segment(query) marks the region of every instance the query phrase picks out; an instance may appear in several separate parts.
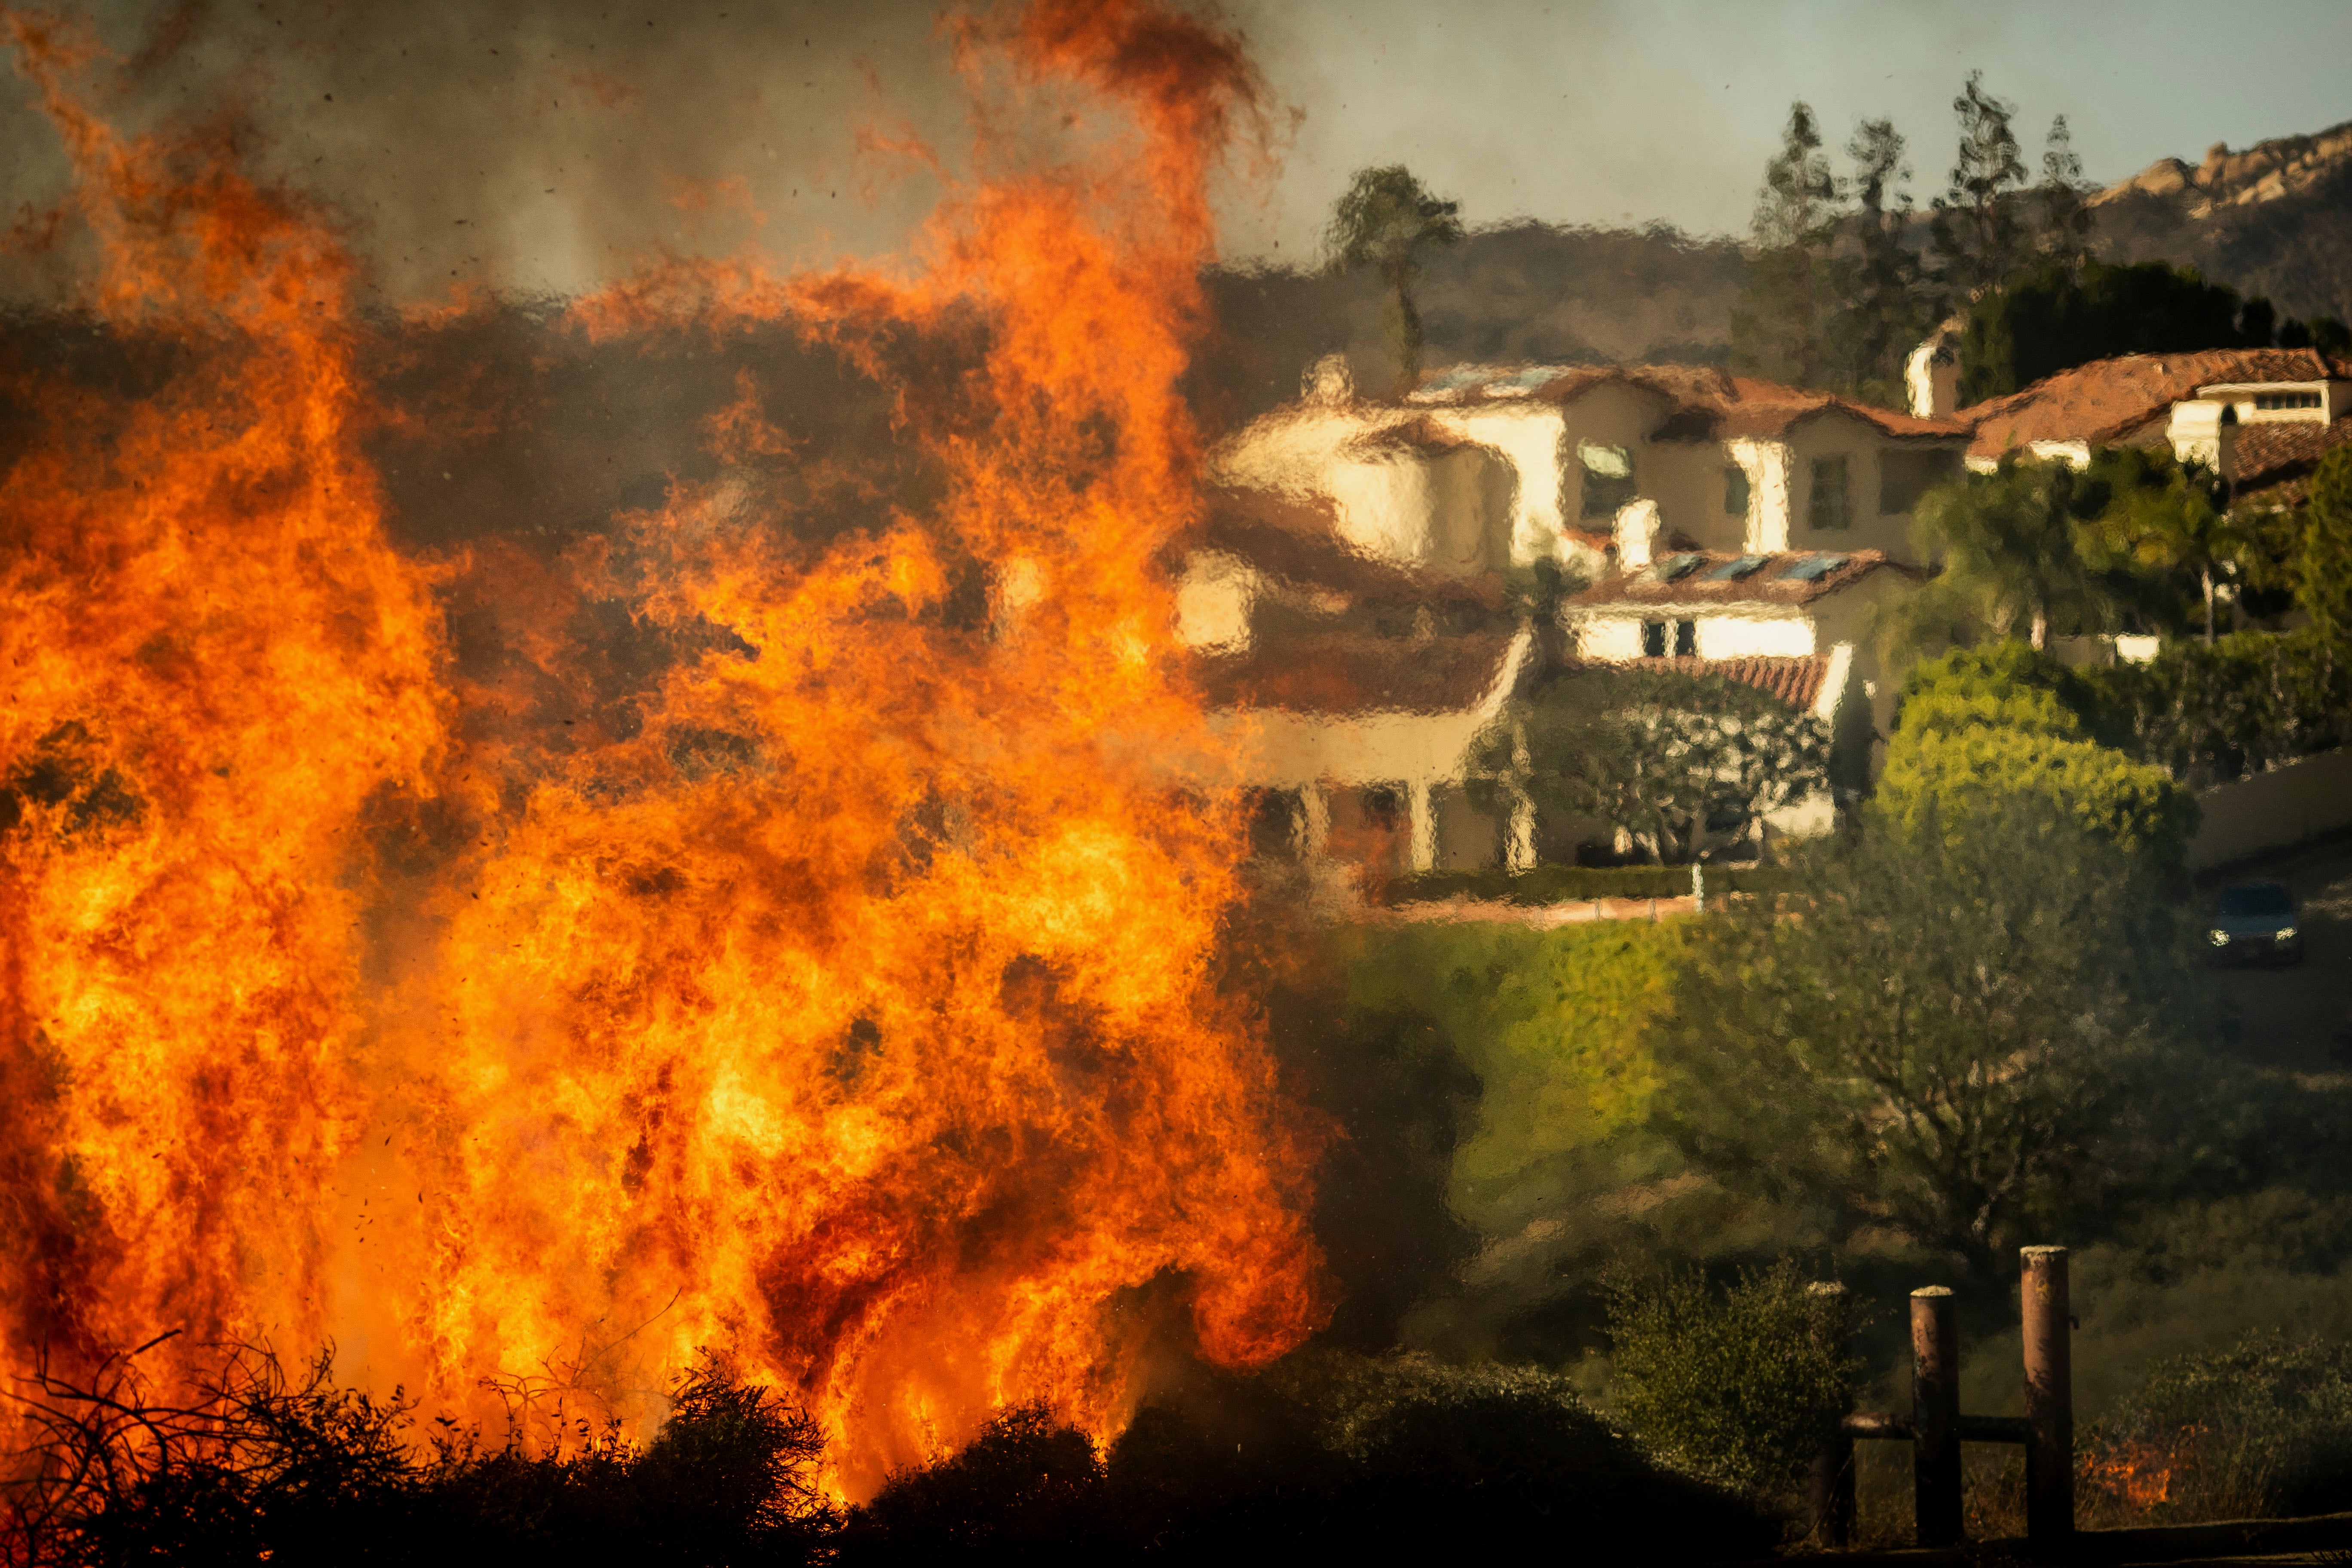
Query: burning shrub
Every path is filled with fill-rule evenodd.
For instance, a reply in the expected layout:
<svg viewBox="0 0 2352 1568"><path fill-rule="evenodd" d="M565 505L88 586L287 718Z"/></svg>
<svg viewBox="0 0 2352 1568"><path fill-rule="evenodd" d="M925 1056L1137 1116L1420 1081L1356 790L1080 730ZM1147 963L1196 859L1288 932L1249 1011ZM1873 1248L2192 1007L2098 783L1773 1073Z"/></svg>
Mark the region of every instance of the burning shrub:
<svg viewBox="0 0 2352 1568"><path fill-rule="evenodd" d="M1845 1352L1855 1327L1854 1310L1844 1294L1815 1291L1792 1263L1785 1259L1762 1271L1746 1271L1719 1296L1696 1271L1645 1284L1618 1283L1610 1294L1610 1330L1614 1344L1614 1392L1619 1408L1643 1440L1670 1462L1760 1499L1783 1495L1801 1480L1832 1422L1850 1407L1861 1364Z"/></svg>
<svg viewBox="0 0 2352 1568"><path fill-rule="evenodd" d="M2084 1479L2135 1511L2157 1511L2183 1521L2311 1513L2352 1508L2352 1345L2323 1339L2290 1340L2273 1332L2255 1332L2226 1350L2178 1356L2155 1363L2139 1392L2095 1425L2084 1447Z"/></svg>
<svg viewBox="0 0 2352 1568"><path fill-rule="evenodd" d="M803 1561L835 1521L813 1483L823 1439L815 1422L709 1358L673 1384L671 1418L645 1447L581 1420L557 1429L572 1444L530 1452L513 1437L493 1449L446 1420L420 1439L406 1399L378 1400L333 1382L331 1351L291 1375L268 1349L236 1347L184 1403L167 1404L127 1357L85 1386L41 1374L19 1400L41 1441L0 1519L0 1561L19 1564L413 1562L445 1558L455 1542L546 1554L622 1554L678 1563Z"/></svg>
<svg viewBox="0 0 2352 1568"><path fill-rule="evenodd" d="M1164 1402L1145 1407L1106 1454L1034 1407L1008 1413L963 1452L894 1479L844 1531L844 1563L1015 1553L1032 1561L1045 1548L1092 1559L1151 1552L1190 1560L1286 1542L1388 1560L1422 1550L1456 1552L1568 1535L1609 1562L1675 1562L1755 1553L1769 1543L1771 1530L1738 1498L1702 1481L1658 1469L1583 1405L1563 1377L1515 1367L1444 1368L1423 1361L1324 1352L1294 1355L1255 1377L1199 1371Z"/></svg>

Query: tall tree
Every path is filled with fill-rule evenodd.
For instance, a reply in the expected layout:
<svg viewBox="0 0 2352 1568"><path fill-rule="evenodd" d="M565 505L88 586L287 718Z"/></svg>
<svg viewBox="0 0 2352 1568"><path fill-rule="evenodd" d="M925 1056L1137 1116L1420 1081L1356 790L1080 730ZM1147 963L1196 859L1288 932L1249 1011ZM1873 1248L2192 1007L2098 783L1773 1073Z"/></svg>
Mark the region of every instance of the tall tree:
<svg viewBox="0 0 2352 1568"><path fill-rule="evenodd" d="M1903 187L1912 174L1905 160L1906 142L1888 120L1862 121L1845 150L1853 168L1847 184L1855 205L1848 224L1853 242L1851 251L1832 261L1832 274L1839 308L1829 327L1830 346L1838 381L1844 389L1861 397L1900 405L1904 357L1923 329L1927 316L1918 257L1903 237L1911 216L1912 199Z"/></svg>
<svg viewBox="0 0 2352 1568"><path fill-rule="evenodd" d="M1857 851L1825 846L1809 875L1801 915L1769 899L1735 906L1695 945L1652 1038L1661 1073L1658 1119L1696 1163L1732 1187L1822 1205L1853 1226L1891 1226L1996 1278L2005 1249L2044 1235L2074 1233L2161 1182L2200 1102L2179 935L2158 867L2084 830L2063 812L2028 792L1969 816L1966 833L1909 829L1873 816ZM2168 1069L2179 1093L2153 1092Z"/></svg>
<svg viewBox="0 0 2352 1568"><path fill-rule="evenodd" d="M1422 257L1429 248L1457 244L1465 237L1457 203L1434 197L1403 164L1361 169L1339 201L1325 236L1326 255L1334 272L1375 269L1387 290L1384 326L1398 369L1397 391L1408 391L1419 381L1423 327L1412 293L1422 273Z"/></svg>
<svg viewBox="0 0 2352 1568"><path fill-rule="evenodd" d="M1792 105L1781 151L1768 163L1753 220L1756 256L1748 283L1730 321L1734 359L1744 367L1807 385L1818 379L1822 355L1823 321L1831 298L1830 255L1840 216L1840 188L1824 154L1816 120L1808 105L1799 100Z"/></svg>
<svg viewBox="0 0 2352 1568"><path fill-rule="evenodd" d="M2042 178L2035 192L2040 205L2038 247L2044 256L2069 267L2079 265L2088 255L2093 219L2084 197L2081 159L2073 149L2066 116L2055 115L2046 140L2042 162Z"/></svg>
<svg viewBox="0 0 2352 1568"><path fill-rule="evenodd" d="M2299 564L2297 596L2323 635L2340 645L2352 641L2352 446L2337 446L2320 461L2312 479Z"/></svg>
<svg viewBox="0 0 2352 1568"><path fill-rule="evenodd" d="M1929 243L1939 263L1940 279L1962 301L2001 282L2026 259L2028 247L2013 199L2027 176L2011 121L2014 107L1983 90L1980 71L1974 71L1953 103L1961 133L1946 195L1935 200Z"/></svg>
<svg viewBox="0 0 2352 1568"><path fill-rule="evenodd" d="M2204 641L2210 647L2217 640L2217 589L2251 551L2252 545L2227 513L2227 486L2200 464L2179 462L2168 450L2123 447L2098 453L2087 476L2108 489L2111 498L2091 523L2094 541L2114 553L2124 571L2138 580L2139 596L2168 620L2177 616L2179 580L2192 579L2201 598Z"/></svg>
<svg viewBox="0 0 2352 1568"><path fill-rule="evenodd" d="M1988 634L1996 638L2021 637L2037 649L2044 648L2053 622L2075 630L2098 629L2113 617L2112 595L2082 549L2083 508L2090 499L2080 492L2080 477L2064 462L2007 458L1993 474L1969 474L1930 491L1917 505L1914 525L1924 555L1943 563L1939 576L1895 609L1899 627L1915 646L1941 637L1970 643Z"/></svg>

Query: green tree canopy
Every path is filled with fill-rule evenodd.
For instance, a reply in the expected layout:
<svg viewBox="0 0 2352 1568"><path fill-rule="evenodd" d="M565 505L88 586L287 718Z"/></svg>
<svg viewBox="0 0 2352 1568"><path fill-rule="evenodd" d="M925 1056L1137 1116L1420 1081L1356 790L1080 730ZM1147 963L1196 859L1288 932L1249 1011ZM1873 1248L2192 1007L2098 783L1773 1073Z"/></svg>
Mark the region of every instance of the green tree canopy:
<svg viewBox="0 0 2352 1568"><path fill-rule="evenodd" d="M2009 278L2000 289L1986 290L1967 309L1960 349L1963 405L2011 393L2044 377L2095 360L2130 353L2171 353L2219 348L2267 346L2271 341L2266 300L2252 321L2236 289L2209 281L2195 268L2155 261L2118 264L2052 258Z"/></svg>
<svg viewBox="0 0 2352 1568"><path fill-rule="evenodd" d="M2183 463L2168 451L2126 447L2096 453L2087 477L2105 496L2092 521L2088 542L2119 581L2120 595L2131 598L2144 614L2176 626L2179 619L2180 586L2189 583L2201 605L2204 639L2210 647L2217 637L2216 595L2221 584L2240 575L2241 563L2254 552L2254 543L2229 515L2227 486L2215 474L2194 462ZM2125 578L2137 587L2121 587Z"/></svg>
<svg viewBox="0 0 2352 1568"><path fill-rule="evenodd" d="M1561 677L1508 705L1479 740L1473 755L1484 804L1491 807L1518 797L1545 814L1594 818L1626 832L1664 864L1695 859L1706 832L1744 830L1760 816L1826 789L1831 740L1826 724L1752 687L1722 678L1666 671L1599 669Z"/></svg>
<svg viewBox="0 0 2352 1568"><path fill-rule="evenodd" d="M1399 391L1410 389L1419 379L1423 328L1412 292L1422 273L1421 258L1431 247L1454 246L1465 237L1457 203L1434 197L1403 164L1360 169L1338 202L1324 237L1328 263L1335 271L1375 270L1387 291L1385 325L1397 365Z"/></svg>
<svg viewBox="0 0 2352 1568"><path fill-rule="evenodd" d="M2312 479L2297 574L2297 597L2318 628L2335 643L2352 643L2352 446L2339 446L2321 459Z"/></svg>
<svg viewBox="0 0 2352 1568"><path fill-rule="evenodd" d="M1669 1009L1652 1031L1660 1069L1659 1123L1696 1163L1735 1189L1824 1207L1850 1226L1887 1226L1963 1258L1989 1278L2011 1247L2080 1231L2140 1190L2172 1152L2158 1075L2188 1060L2183 942L2156 868L2028 792L1958 835L1871 816L1860 847L1821 846L1802 903L1777 910L1766 900L1734 906L1691 951Z"/></svg>
<svg viewBox="0 0 2352 1568"><path fill-rule="evenodd" d="M2024 459L2005 457L1993 473L1968 473L1927 493L1915 510L1914 533L1923 557L1943 563L1937 578L1899 607L1892 623L1897 640L1915 647L1942 641L1966 644L1991 637L2021 637L2037 649L2043 647L2053 623L2062 630L2097 630L2112 620L2116 608L2112 585L2101 581L2077 539L2086 506L2095 508L2106 498L2063 462Z"/></svg>

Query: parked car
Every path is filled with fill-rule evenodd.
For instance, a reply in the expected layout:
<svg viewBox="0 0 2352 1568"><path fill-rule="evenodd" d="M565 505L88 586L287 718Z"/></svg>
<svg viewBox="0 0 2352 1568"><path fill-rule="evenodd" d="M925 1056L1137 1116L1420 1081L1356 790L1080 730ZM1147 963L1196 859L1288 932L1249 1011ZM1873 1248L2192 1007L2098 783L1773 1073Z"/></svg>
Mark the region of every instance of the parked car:
<svg viewBox="0 0 2352 1568"><path fill-rule="evenodd" d="M2303 953L2301 922L2294 900L2284 886L2273 881L2232 885L2221 890L2207 933L2210 954L2217 962L2245 963L2299 963Z"/></svg>

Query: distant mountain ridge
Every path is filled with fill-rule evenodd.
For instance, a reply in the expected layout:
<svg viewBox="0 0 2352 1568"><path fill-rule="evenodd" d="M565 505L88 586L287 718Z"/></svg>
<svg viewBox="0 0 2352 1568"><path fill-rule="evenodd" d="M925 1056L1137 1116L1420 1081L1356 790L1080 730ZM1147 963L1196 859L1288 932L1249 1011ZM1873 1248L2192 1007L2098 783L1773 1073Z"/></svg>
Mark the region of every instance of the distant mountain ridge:
<svg viewBox="0 0 2352 1568"><path fill-rule="evenodd" d="M2094 208L2137 195L2180 198L2187 216L2206 217L2218 206L2241 205L2276 199L2320 186L2352 159L2352 121L2314 134L2269 139L2233 154L2223 142L2211 146L2200 164L2192 166L2177 158L2163 158L2089 199Z"/></svg>
<svg viewBox="0 0 2352 1568"><path fill-rule="evenodd" d="M1687 236L1662 223L1632 229L1557 227L1523 220L1475 231L1461 246L1432 257L1417 296L1426 329L1425 365L1433 370L1462 362L1726 362L1731 310L1748 276L1747 245L1737 237ZM2159 260L2196 266L2210 279L2272 300L2280 320L2326 315L2352 321L2352 121L2313 135L2276 138L2236 153L2216 145L2197 166L2167 158L2090 197L2096 254L2110 261ZM1244 419L1296 395L1302 367L1322 353L1344 350L1354 363L1359 384L1375 385L1389 371L1381 334L1381 293L1369 277L1338 278L1304 271L1223 269L1208 279L1215 332L1195 370L1194 391L1213 427Z"/></svg>

